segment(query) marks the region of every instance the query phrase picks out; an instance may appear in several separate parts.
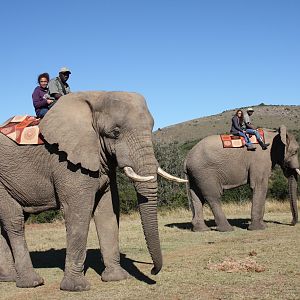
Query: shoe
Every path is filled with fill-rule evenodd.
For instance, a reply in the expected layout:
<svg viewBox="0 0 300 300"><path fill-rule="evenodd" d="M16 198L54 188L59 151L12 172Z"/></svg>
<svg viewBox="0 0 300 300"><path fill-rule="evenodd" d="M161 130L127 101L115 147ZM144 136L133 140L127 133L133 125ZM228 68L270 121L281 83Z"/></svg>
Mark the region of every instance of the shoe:
<svg viewBox="0 0 300 300"><path fill-rule="evenodd" d="M266 150L267 148L270 144L271 143L263 143L261 144L262 150Z"/></svg>
<svg viewBox="0 0 300 300"><path fill-rule="evenodd" d="M248 151L252 151L256 150L256 147L252 145L254 144L249 144L251 145L246 146Z"/></svg>
<svg viewBox="0 0 300 300"><path fill-rule="evenodd" d="M271 143L265 143L260 139L258 139L258 142L263 150L266 150L267 148L270 144Z"/></svg>

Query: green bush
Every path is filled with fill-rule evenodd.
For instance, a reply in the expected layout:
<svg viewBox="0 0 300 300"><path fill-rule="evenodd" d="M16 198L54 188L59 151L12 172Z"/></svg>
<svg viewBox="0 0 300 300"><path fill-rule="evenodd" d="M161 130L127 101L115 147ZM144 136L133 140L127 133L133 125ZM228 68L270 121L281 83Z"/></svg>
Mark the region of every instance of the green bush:
<svg viewBox="0 0 300 300"><path fill-rule="evenodd" d="M155 155L159 163L161 168L167 172L177 177L184 178L183 168L183 164L185 156L185 151L180 147L178 143L175 142L167 145L155 144L154 147L155 151ZM173 182L167 180L159 177L158 180L158 203L159 207L171 208L184 207L188 207L188 201L187 201L185 184L180 184Z"/></svg>
<svg viewBox="0 0 300 300"><path fill-rule="evenodd" d="M235 202L240 203L251 200L252 194L252 190L248 184L242 186L228 190L225 190L223 195L222 197L222 201L227 203L230 202Z"/></svg>
<svg viewBox="0 0 300 300"><path fill-rule="evenodd" d="M56 220L63 219L63 214L61 210L51 210L43 212L42 212L38 214L31 214L28 219L27 222L28 223L50 223Z"/></svg>
<svg viewBox="0 0 300 300"><path fill-rule="evenodd" d="M125 214L137 210L137 198L135 190L132 182L130 182L126 175L125 175L121 172L118 169L117 173L117 177L118 187L120 202L120 212Z"/></svg>
<svg viewBox="0 0 300 300"><path fill-rule="evenodd" d="M283 173L280 167L276 166L276 167L273 171L269 182L268 197L276 199L281 201L287 199L288 195L288 185L287 180L283 174Z"/></svg>
<svg viewBox="0 0 300 300"><path fill-rule="evenodd" d="M183 162L187 152L199 141L188 141L181 145L175 142L170 144L155 144L154 147L156 157L160 165L164 170L173 175L184 178L183 169ZM180 207L188 208L188 202L186 194L186 189L185 185L171 182L159 177L158 180L158 204L159 208L170 209ZM123 173L118 171L117 176L120 200L120 207L121 213L128 213L137 210L137 204L136 193L133 185ZM287 180L284 176L280 168L281 167L276 167L270 179L268 193L268 197L281 201L285 201L288 196L288 187ZM228 202L236 202L238 203L247 201L251 198L252 192L248 184L237 188L225 191L221 201ZM35 223L40 223L51 222L58 218L62 218L62 213L59 211L48 211L35 215L31 215L28 222ZM300 143L300 130L294 130L292 133L294 134L298 142ZM300 190L300 179L298 182L298 194ZM299 157L300 162L300 153L298 153Z"/></svg>

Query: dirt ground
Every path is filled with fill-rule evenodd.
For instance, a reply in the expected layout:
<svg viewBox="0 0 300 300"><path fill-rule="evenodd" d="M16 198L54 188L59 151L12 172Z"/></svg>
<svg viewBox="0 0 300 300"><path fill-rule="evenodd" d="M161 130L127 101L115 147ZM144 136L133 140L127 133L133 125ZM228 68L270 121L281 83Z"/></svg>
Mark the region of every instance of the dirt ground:
<svg viewBox="0 0 300 300"><path fill-rule="evenodd" d="M88 249L86 263L86 276L92 285L90 292L74 293L60 291L59 287L63 274L65 251L65 229L63 223L44 224L38 225L32 224L26 226L26 237L34 267L45 278L45 285L32 289L22 289L16 288L15 283L0 283L0 299L155 299L300 299L300 224L290 226L291 216L288 203L275 205L271 203L267 207L265 217L268 228L262 231L247 231L250 211L249 204L242 206L225 206L226 214L231 224L235 226L235 231L227 233L216 232L210 211L206 211L207 221L212 230L204 233L195 233L191 231L191 212L184 210L178 210L170 212L163 212L159 214L160 235L164 261L164 266L160 273L156 276L151 275L150 271L152 267L150 257L147 251L138 214L122 216L120 224L120 240L121 262L124 268L133 276L129 280L118 282L106 283L101 281L100 275L103 270L96 233L92 222L88 242Z"/></svg>

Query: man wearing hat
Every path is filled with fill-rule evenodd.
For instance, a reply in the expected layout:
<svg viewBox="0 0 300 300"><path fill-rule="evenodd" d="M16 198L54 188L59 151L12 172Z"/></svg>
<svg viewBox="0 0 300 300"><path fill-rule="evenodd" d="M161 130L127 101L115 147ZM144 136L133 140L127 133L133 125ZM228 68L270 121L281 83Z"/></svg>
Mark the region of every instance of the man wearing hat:
<svg viewBox="0 0 300 300"><path fill-rule="evenodd" d="M244 115L244 120L246 127L246 133L253 135L255 135L257 139L258 143L259 143L263 150L266 150L269 145L270 145L269 143L265 144L262 139L259 133L256 129L254 125L252 123L250 118L254 111L252 107L248 107L246 112Z"/></svg>
<svg viewBox="0 0 300 300"><path fill-rule="evenodd" d="M49 108L53 106L61 96L65 95L71 92L68 84L67 81L71 72L67 67L62 67L59 71L59 76L54 78L50 80L48 85L49 91L49 93L51 97L54 101L53 102Z"/></svg>
<svg viewBox="0 0 300 300"><path fill-rule="evenodd" d="M255 129L255 128L252 123L251 120L251 118L250 118L254 111L252 107L248 107L245 114L244 115L244 121L247 127L247 129Z"/></svg>

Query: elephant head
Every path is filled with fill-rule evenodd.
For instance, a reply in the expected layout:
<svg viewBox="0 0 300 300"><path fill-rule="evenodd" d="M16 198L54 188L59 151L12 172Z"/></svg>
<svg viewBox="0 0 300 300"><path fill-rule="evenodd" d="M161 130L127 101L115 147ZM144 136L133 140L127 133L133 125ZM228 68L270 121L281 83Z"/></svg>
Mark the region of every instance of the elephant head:
<svg viewBox="0 0 300 300"><path fill-rule="evenodd" d="M142 96L136 93L114 92L83 92L74 93L61 97L58 102L46 115L40 124L40 129L48 144L58 144L58 150L66 153L68 161L82 168L108 175L118 166L124 170L126 175L133 180L138 197L139 209L147 246L154 264L151 274L157 274L162 266L162 260L157 221L157 174L179 181L181 180L166 173L159 168L152 145L152 137L153 119Z"/></svg>
<svg viewBox="0 0 300 300"><path fill-rule="evenodd" d="M289 185L289 192L290 204L293 218L292 225L295 225L298 221L297 196L297 186L298 176L300 175L298 155L299 145L293 135L287 132L285 125L281 125L279 129L279 134L275 136L272 145L271 151L271 155L273 167L277 164L279 164L283 170L284 174L288 179Z"/></svg>

